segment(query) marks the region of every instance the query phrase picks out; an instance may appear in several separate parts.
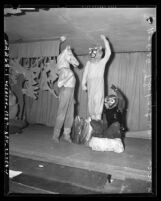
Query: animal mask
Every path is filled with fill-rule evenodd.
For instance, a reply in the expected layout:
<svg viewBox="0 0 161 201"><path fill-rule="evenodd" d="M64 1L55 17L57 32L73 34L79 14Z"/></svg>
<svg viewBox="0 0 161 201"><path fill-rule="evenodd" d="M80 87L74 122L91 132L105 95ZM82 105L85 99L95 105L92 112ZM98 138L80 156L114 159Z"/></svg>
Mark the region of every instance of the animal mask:
<svg viewBox="0 0 161 201"><path fill-rule="evenodd" d="M106 109L111 109L117 106L118 102L118 99L116 95L110 95L106 97L105 100L105 105Z"/></svg>
<svg viewBox="0 0 161 201"><path fill-rule="evenodd" d="M102 47L101 46L99 47L89 48L89 54L91 58L95 58L97 54L97 53L101 51L102 53Z"/></svg>

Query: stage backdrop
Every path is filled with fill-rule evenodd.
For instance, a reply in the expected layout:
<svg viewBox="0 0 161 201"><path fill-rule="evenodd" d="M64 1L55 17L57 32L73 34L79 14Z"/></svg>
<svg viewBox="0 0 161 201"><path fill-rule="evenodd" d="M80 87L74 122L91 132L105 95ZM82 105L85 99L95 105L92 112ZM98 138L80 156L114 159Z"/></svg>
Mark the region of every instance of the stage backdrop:
<svg viewBox="0 0 161 201"><path fill-rule="evenodd" d="M149 130L147 122L147 99L145 96L145 75L150 74L151 76L151 65L147 65L146 61L147 57L147 52L137 52L135 53L116 53L112 56L110 61L106 64L105 79L105 94L109 94L112 92L110 88L112 84L116 85L124 94L127 100L127 126L130 131L138 131ZM55 120L58 107L58 99L53 96L49 91L40 90L38 100L34 100L34 99L25 95L25 108L24 112L26 118L29 123L35 123L44 124L53 127L55 124ZM78 60L80 61L80 65L78 69L74 69L75 74L77 82L76 86L75 95L75 115L80 115L81 117L88 118L87 96L86 92L82 91L81 87L81 83L83 72L84 66L88 60L88 56L77 56ZM21 92L16 92L17 96ZM57 49L53 51L58 52ZM51 56L57 56L56 54Z"/></svg>

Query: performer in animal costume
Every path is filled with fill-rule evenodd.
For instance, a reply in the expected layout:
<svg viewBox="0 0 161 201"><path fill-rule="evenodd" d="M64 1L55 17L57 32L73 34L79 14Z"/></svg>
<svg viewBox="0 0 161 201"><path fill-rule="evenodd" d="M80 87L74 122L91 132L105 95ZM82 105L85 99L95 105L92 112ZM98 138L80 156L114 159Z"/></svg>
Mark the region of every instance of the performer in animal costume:
<svg viewBox="0 0 161 201"><path fill-rule="evenodd" d="M123 110L125 109L125 101L121 91L113 85L112 85L111 89L112 88L116 94L112 94L108 96L105 97L105 102L107 121L107 126L103 124L102 120L93 120L91 121L92 131L92 137L88 144L92 149L92 150L101 151L113 151L117 153L121 153L124 151L123 136L122 136L124 129L122 119Z"/></svg>
<svg viewBox="0 0 161 201"><path fill-rule="evenodd" d="M113 85L111 87L114 91L117 94L112 94L108 96L105 97L106 116L106 117L108 125L108 131L107 133L112 135L113 136L120 134L120 135L125 131L123 120L123 115L125 107L125 100L121 92L118 88Z"/></svg>
<svg viewBox="0 0 161 201"><path fill-rule="evenodd" d="M111 53L111 51L109 43L106 39L104 35L101 35L101 39L104 41L105 47L105 55L102 59L102 53L103 55L102 48L103 47L100 47L90 48L89 54L90 56L90 61L87 61L83 75L82 84L82 88L83 90L87 90L88 94L88 107L90 116L92 119L99 120L101 119L103 109L104 101L104 72L106 64L110 57Z"/></svg>
<svg viewBox="0 0 161 201"><path fill-rule="evenodd" d="M70 64L71 64L75 67L76 67L80 64L79 63L75 57L74 57L70 48L70 46L67 46L58 57L57 60L57 64L58 84L59 89L60 87L59 94L59 106L58 108L56 122L53 134L53 139L55 142L59 142L60 133L64 123L64 128L63 137L66 141L71 142L70 134L71 132L71 128L73 124L74 112L74 92L76 80L74 74L70 68ZM65 37L61 37L61 41L63 42L66 38Z"/></svg>

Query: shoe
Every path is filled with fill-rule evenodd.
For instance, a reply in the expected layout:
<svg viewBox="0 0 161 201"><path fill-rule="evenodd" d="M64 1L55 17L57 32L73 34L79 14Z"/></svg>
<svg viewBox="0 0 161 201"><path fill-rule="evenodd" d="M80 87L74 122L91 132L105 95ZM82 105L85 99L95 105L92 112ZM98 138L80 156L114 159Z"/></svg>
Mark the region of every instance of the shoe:
<svg viewBox="0 0 161 201"><path fill-rule="evenodd" d="M59 138L60 130L58 129L54 129L54 131L52 139L54 142L59 143Z"/></svg>
<svg viewBox="0 0 161 201"><path fill-rule="evenodd" d="M63 134L62 139L70 143L72 143L72 142L69 136L64 135Z"/></svg>
<svg viewBox="0 0 161 201"><path fill-rule="evenodd" d="M70 143L72 143L72 142L70 138L71 128L64 128L64 130L62 138L66 141Z"/></svg>
<svg viewBox="0 0 161 201"><path fill-rule="evenodd" d="M59 139L53 136L52 139L54 142L59 143Z"/></svg>

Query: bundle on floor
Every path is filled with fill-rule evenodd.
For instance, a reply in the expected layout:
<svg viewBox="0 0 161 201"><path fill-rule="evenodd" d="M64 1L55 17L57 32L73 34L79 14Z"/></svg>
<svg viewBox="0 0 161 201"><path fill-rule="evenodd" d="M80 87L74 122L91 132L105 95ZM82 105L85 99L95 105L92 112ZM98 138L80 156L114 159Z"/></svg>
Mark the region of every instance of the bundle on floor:
<svg viewBox="0 0 161 201"><path fill-rule="evenodd" d="M83 117L76 116L76 118L75 118L72 130L71 138L74 143L79 144L88 144L89 141L91 137L92 133L92 129L91 124L90 125L91 120L90 118L86 119L81 118Z"/></svg>
<svg viewBox="0 0 161 201"><path fill-rule="evenodd" d="M124 151L124 147L122 142L120 138L111 139L107 138L92 137L90 141L89 142L88 146L92 148L92 150L99 151L113 151L117 153L122 153Z"/></svg>

